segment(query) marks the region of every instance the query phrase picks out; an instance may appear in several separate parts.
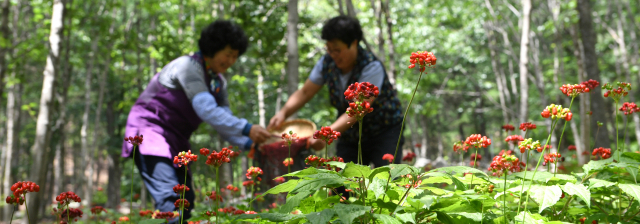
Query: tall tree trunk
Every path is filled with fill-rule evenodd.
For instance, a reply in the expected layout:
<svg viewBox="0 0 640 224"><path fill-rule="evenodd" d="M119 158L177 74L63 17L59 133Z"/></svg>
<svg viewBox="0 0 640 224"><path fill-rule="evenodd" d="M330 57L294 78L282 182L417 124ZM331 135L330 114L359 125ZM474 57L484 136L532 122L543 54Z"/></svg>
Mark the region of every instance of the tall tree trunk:
<svg viewBox="0 0 640 224"><path fill-rule="evenodd" d="M396 67L395 54L395 48L393 38L393 22L390 14L389 3L390 0L385 1L381 0L381 10L384 14L386 23L387 34L389 41L388 40L389 56L389 60L387 74L389 81L393 84L395 84L396 70L395 65ZM383 57L383 55L380 56Z"/></svg>
<svg viewBox="0 0 640 224"><path fill-rule="evenodd" d="M499 59L496 53L495 48L496 48L495 43L495 39L493 36L493 31L489 30L488 26L489 25L485 24L485 33L487 36L490 54L492 68L494 72L496 79L496 84L497 86L500 104L502 111L504 125L509 123L509 117L508 110L506 105L504 88L506 87L506 83L502 83L502 78L504 75L499 67Z"/></svg>
<svg viewBox="0 0 640 224"><path fill-rule="evenodd" d="M520 111L519 119L521 123L526 122L528 118L528 67L528 58L529 36L530 26L531 0L522 0L523 7L522 18L522 32L520 44L519 72L520 90L521 90L520 99Z"/></svg>
<svg viewBox="0 0 640 224"><path fill-rule="evenodd" d="M7 92L7 103L6 112L7 116L6 127L6 151L2 154L5 154L5 163L4 167L2 185L2 195L10 195L10 185L12 182L11 178L12 162L15 159L11 156L15 147L15 142L17 141L16 128L17 121L16 116L19 116L19 112L16 108L16 90L17 84L8 86ZM7 223L11 213L13 206L5 205L4 208L4 217ZM14 71L11 76L14 78L16 73Z"/></svg>
<svg viewBox="0 0 640 224"><path fill-rule="evenodd" d="M81 167L81 170L85 170L91 164L84 158L87 158L90 150L89 142L88 137L89 122L89 118L91 106L91 93L92 87L91 82L93 74L93 68L97 51L97 44L99 40L97 36L91 47L90 57L85 79L84 110L82 117L82 124L80 132L81 138L81 145L82 149L81 152L82 164L78 167ZM84 180L83 198L89 197L89 191L86 184L91 179L85 176L83 171L81 176L77 176ZM83 202L86 203L87 199ZM94 127L94 131L96 130Z"/></svg>
<svg viewBox="0 0 640 224"><path fill-rule="evenodd" d="M121 178L122 172L121 161L121 157L120 153L111 153L107 156L108 178L107 193L108 197L106 207L116 209L120 202L120 192ZM116 136L116 126L115 122L116 118L116 111L114 111L114 102L112 101L107 104L106 112L107 126L107 136Z"/></svg>
<svg viewBox="0 0 640 224"><path fill-rule="evenodd" d="M597 80L601 80L600 77L598 64L598 56L595 49L596 39L597 37L593 27L592 12L590 0L578 0L577 9L579 16L579 25L584 52L584 61L587 78ZM591 109L594 118L605 118L605 113L602 109L605 105L600 88L595 88L591 96ZM607 123L606 119L601 121L605 123L603 127L604 130L600 130L598 136L596 136L597 145L594 147L610 147L610 141L608 133ZM592 119L590 127L597 127L597 119Z"/></svg>
<svg viewBox="0 0 640 224"><path fill-rule="evenodd" d="M356 17L356 13L355 8L352 2L352 0L345 0L347 11L347 15L350 17L354 17L354 18Z"/></svg>
<svg viewBox="0 0 640 224"><path fill-rule="evenodd" d="M299 78L299 68L298 29L297 27L299 19L298 10L298 0L289 0L288 5L287 40L287 91L290 97L298 88ZM291 117L295 117L294 113Z"/></svg>
<svg viewBox="0 0 640 224"><path fill-rule="evenodd" d="M0 40L4 40L9 41L9 35L10 31L8 27L9 19L10 11L9 13L10 5L11 0L4 0L0 6ZM5 46L0 46L0 83L3 83L0 87L0 93L4 93L4 80L5 74L7 70L5 56L9 51L10 44Z"/></svg>
<svg viewBox="0 0 640 224"><path fill-rule="evenodd" d="M43 184L46 180L46 173L47 166L43 163L48 160L48 142L50 139L50 123L51 113L50 109L54 91L54 85L59 58L60 38L61 31L65 27L63 23L65 0L54 0L51 23L51 29L49 38L50 46L50 50L48 55L45 69L39 109L36 127L36 132L33 146L31 150L34 156L33 160L33 164L30 177L34 178L34 182ZM43 194L36 194L28 199L30 204L34 208L39 208L43 199ZM30 214L30 219L37 224L39 214L36 212Z"/></svg>
<svg viewBox="0 0 640 224"><path fill-rule="evenodd" d="M382 0L378 1L374 0L370 0L371 5L378 29L377 35L378 39L377 38L378 52L378 59L383 65L386 60L386 55L384 45L385 45L384 32L382 20L383 20L382 11L382 4L383 4ZM375 6L378 5L377 7Z"/></svg>
<svg viewBox="0 0 640 224"><path fill-rule="evenodd" d="M88 166L86 166L87 170L87 189L85 192L85 199L90 203L92 198L93 192L93 172L94 174L93 166L95 154L99 147L98 136L98 132L101 130L100 125L100 121L104 96L106 82L107 82L106 78L108 74L108 68L101 72L99 83L99 88L97 106L95 113L94 128L92 139L92 145L93 145L89 151L87 162ZM108 63L106 66L110 66Z"/></svg>
<svg viewBox="0 0 640 224"><path fill-rule="evenodd" d="M344 8L342 0L337 0L339 8L339 14L341 15L345 15L344 12L345 11Z"/></svg>
<svg viewBox="0 0 640 224"><path fill-rule="evenodd" d="M576 24L575 26L571 26L568 30L572 39L573 45L574 46L573 53L577 63L577 72L579 77L586 77L585 73L584 60L583 62L584 54L582 44L578 36L578 29ZM582 155L583 150L590 150L591 145L590 142L591 138L587 131L581 132L583 139L588 139L585 141L583 141L584 149L577 148L578 160L579 164L584 164L586 161L586 157ZM586 101L583 103L581 102L581 106L584 106L585 109L589 108L590 98L591 94L584 94L580 96L580 101ZM588 121L584 121L586 122L581 122L581 128L588 129ZM560 78L560 83L564 83L564 78ZM590 116L590 121L595 117Z"/></svg>

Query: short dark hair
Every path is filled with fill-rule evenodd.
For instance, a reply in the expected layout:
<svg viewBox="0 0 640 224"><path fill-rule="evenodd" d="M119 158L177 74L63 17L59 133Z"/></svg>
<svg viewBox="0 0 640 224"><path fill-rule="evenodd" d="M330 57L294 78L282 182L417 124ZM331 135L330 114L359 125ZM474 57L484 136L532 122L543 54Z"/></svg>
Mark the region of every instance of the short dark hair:
<svg viewBox="0 0 640 224"><path fill-rule="evenodd" d="M227 20L218 20L205 27L201 32L200 38L198 41L198 46L203 56L213 57L217 51L224 49L228 44L233 49L239 51L239 55L242 55L246 50L248 46L248 39L243 30L240 26Z"/></svg>
<svg viewBox="0 0 640 224"><path fill-rule="evenodd" d="M358 40L358 42L363 39L363 34L361 26L358 20L355 18L343 15L335 17L327 21L324 25L322 29L321 38L326 41L330 41L336 39L340 40L349 46L354 40Z"/></svg>

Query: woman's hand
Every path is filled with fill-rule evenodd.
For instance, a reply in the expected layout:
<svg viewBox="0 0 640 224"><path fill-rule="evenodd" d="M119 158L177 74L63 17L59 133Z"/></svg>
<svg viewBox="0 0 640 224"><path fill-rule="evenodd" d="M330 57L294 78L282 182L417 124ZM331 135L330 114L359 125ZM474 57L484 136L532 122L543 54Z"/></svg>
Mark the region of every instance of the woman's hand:
<svg viewBox="0 0 640 224"><path fill-rule="evenodd" d="M268 124L267 129L271 130L278 129L283 122L285 121L286 117L283 111L281 111L277 113L271 118L269 125Z"/></svg>
<svg viewBox="0 0 640 224"><path fill-rule="evenodd" d="M267 140L269 138L276 135L274 135L270 133L260 125L253 125L251 128L249 135L249 138L254 142L258 144L260 144Z"/></svg>
<svg viewBox="0 0 640 224"><path fill-rule="evenodd" d="M326 143L322 140L321 139L317 139L309 138L307 142L307 146L314 149L314 150L319 151L325 148Z"/></svg>

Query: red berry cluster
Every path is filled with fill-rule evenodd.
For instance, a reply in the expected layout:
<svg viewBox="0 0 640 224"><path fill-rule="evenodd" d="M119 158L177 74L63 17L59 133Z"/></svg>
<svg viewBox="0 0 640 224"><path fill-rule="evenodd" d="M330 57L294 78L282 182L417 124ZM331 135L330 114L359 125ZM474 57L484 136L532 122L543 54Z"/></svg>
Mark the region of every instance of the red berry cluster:
<svg viewBox="0 0 640 224"><path fill-rule="evenodd" d="M470 157L471 162L472 161L476 160L480 160L482 159L482 155L474 153L472 153Z"/></svg>
<svg viewBox="0 0 640 224"><path fill-rule="evenodd" d="M369 113L373 111L373 109L368 101L363 101L361 102L353 102L349 103L349 107L346 112L347 113L349 117L354 117L359 120L363 118L367 113Z"/></svg>
<svg viewBox="0 0 640 224"><path fill-rule="evenodd" d="M281 176L276 178L275 177L274 181L279 184L282 183L286 182L285 181L285 178Z"/></svg>
<svg viewBox="0 0 640 224"><path fill-rule="evenodd" d="M151 217L153 213L153 211L149 210L141 210L140 212L139 210L139 215L142 217Z"/></svg>
<svg viewBox="0 0 640 224"><path fill-rule="evenodd" d="M259 202L263 202L264 200L264 198L261 193L254 193L254 197L256 198L255 200Z"/></svg>
<svg viewBox="0 0 640 224"><path fill-rule="evenodd" d="M420 69L420 72L423 72L426 68L427 67L431 67L436 65L437 58L435 56L432 52L422 51L416 51L418 52L413 52L410 57L410 62L411 64L407 67L410 69L414 68L417 63Z"/></svg>
<svg viewBox="0 0 640 224"><path fill-rule="evenodd" d="M260 180L262 179L256 176L261 175L263 174L263 171L258 167L250 167L247 171L246 175L247 179L254 179L254 178L258 180L258 181L262 181Z"/></svg>
<svg viewBox="0 0 640 224"><path fill-rule="evenodd" d="M325 166L327 170L333 170L337 172L341 170L342 169L336 166L332 166L328 164L325 164L328 162L334 161L339 162L344 162L343 158L335 156L332 157L328 159L325 159L325 163L324 161L325 165Z"/></svg>
<svg viewBox="0 0 640 224"><path fill-rule="evenodd" d="M58 204L62 206L67 205L71 203L71 201L78 202L78 203L81 202L81 198L71 191L67 192L63 192L59 195L56 197L56 201L58 201Z"/></svg>
<svg viewBox="0 0 640 224"><path fill-rule="evenodd" d="M179 168L180 167L183 165L187 166L189 163L189 162L193 161L193 162L197 161L198 156L194 154L191 153L191 150L188 150L188 152L180 152L177 157L176 155L174 158L174 164L178 164Z"/></svg>
<svg viewBox="0 0 640 224"><path fill-rule="evenodd" d="M509 131L514 131L515 129L515 127L514 126L509 124L506 124L502 126L502 129L508 132Z"/></svg>
<svg viewBox="0 0 640 224"><path fill-rule="evenodd" d="M413 160L416 156L417 155L413 152L409 152L408 154L403 157L402 161L412 162Z"/></svg>
<svg viewBox="0 0 640 224"><path fill-rule="evenodd" d="M559 118L564 120L569 121L572 119L572 115L571 111L567 108L562 108L562 106L560 105L551 104L545 108L541 114L542 118L547 118L551 117L553 119Z"/></svg>
<svg viewBox="0 0 640 224"><path fill-rule="evenodd" d="M585 217L583 217L580 219L578 220L582 223L580 224L584 224L584 222L585 222L587 218ZM598 221L597 220L593 220L592 223L593 224L598 224Z"/></svg>
<svg viewBox="0 0 640 224"><path fill-rule="evenodd" d="M19 181L11 186L10 190L12 191L12 195L8 196L4 201L8 204L17 204L22 205L25 201L25 197L27 193L32 192L39 192L40 186L30 181Z"/></svg>
<svg viewBox="0 0 640 224"><path fill-rule="evenodd" d="M544 148L544 150L550 150L552 146L550 145L545 145ZM543 151L543 147L538 147L536 150L539 152L542 152Z"/></svg>
<svg viewBox="0 0 640 224"><path fill-rule="evenodd" d="M290 146L292 143L297 142L297 141L299 138L297 135L297 133L292 133L294 132L290 130L289 133L283 133L281 138Z"/></svg>
<svg viewBox="0 0 640 224"><path fill-rule="evenodd" d="M384 154L382 157L383 160L387 160L390 163L392 163L394 159L394 156L390 154Z"/></svg>
<svg viewBox="0 0 640 224"><path fill-rule="evenodd" d="M561 154L557 153L552 153L544 155L544 161L543 165L545 165L549 163L555 163L557 158L561 158Z"/></svg>
<svg viewBox="0 0 640 224"><path fill-rule="evenodd" d="M625 102L619 109L619 110L624 112L624 115L630 115L636 112L640 112L640 108L634 103Z"/></svg>
<svg viewBox="0 0 640 224"><path fill-rule="evenodd" d="M179 213L177 212L170 211L164 212L156 211L152 214L152 218L155 219L164 219L169 220L175 218L179 216Z"/></svg>
<svg viewBox="0 0 640 224"><path fill-rule="evenodd" d="M212 211L206 211L202 214L205 216L212 217L212 216L216 216L216 212Z"/></svg>
<svg viewBox="0 0 640 224"><path fill-rule="evenodd" d="M482 183L484 184L479 185L474 188L474 191L479 194L489 193L493 193L493 191L495 186L492 184L486 183Z"/></svg>
<svg viewBox="0 0 640 224"><path fill-rule="evenodd" d="M467 145L472 146L476 147L474 148L479 148L483 147L485 148L491 145L491 139L487 138L486 136L482 136L479 134L473 134L467 138L464 143Z"/></svg>
<svg viewBox="0 0 640 224"><path fill-rule="evenodd" d="M585 85L586 87L590 89L594 89L599 86L600 83L598 81L591 79L587 81L583 81L581 84Z"/></svg>
<svg viewBox="0 0 640 224"><path fill-rule="evenodd" d="M101 206L93 206L95 207L91 208L91 213L94 215L98 215L102 213L103 212L107 213L106 212L108 211Z"/></svg>
<svg viewBox="0 0 640 224"><path fill-rule="evenodd" d="M255 184L256 183L252 180L247 180L249 181L243 181L242 185L246 187L254 186Z"/></svg>
<svg viewBox="0 0 640 224"><path fill-rule="evenodd" d="M224 163L229 163L230 161L230 157L234 152L230 149L231 147L227 148L221 148L223 149L219 152L214 151L209 154L209 149L205 150L205 151L201 150L201 154L207 156L207 160L206 160L205 164L215 167L219 167ZM205 152L204 154L202 153Z"/></svg>
<svg viewBox="0 0 640 224"><path fill-rule="evenodd" d="M190 188L189 187L183 184L178 184L173 187L173 191L179 195L182 195L184 191L185 192L190 190Z"/></svg>
<svg viewBox="0 0 640 224"><path fill-rule="evenodd" d="M521 123L519 129L523 131L532 130L536 129L537 127L536 125L531 123L532 122L524 122L526 123Z"/></svg>
<svg viewBox="0 0 640 224"><path fill-rule="evenodd" d="M237 209L231 206L223 208L219 208L218 211L218 212L232 214L234 214L235 211L237 211ZM241 212L244 213L244 212L245 211Z"/></svg>
<svg viewBox="0 0 640 224"><path fill-rule="evenodd" d="M422 180L423 174L416 176L414 176L410 174L405 174L407 175L402 175L402 177L406 178L409 180L409 184L404 185L405 188L417 188L422 184Z"/></svg>
<svg viewBox="0 0 640 224"><path fill-rule="evenodd" d="M60 215L61 222L59 223L67 223L66 220L72 220L77 221L77 218L81 218L83 214L82 210L75 208L69 208L62 211Z"/></svg>
<svg viewBox="0 0 640 224"><path fill-rule="evenodd" d="M508 155L513 155L513 151L511 150L501 150L501 153L500 151L499 156Z"/></svg>
<svg viewBox="0 0 640 224"><path fill-rule="evenodd" d="M283 163L285 167L292 166L294 162L292 158L288 157L290 158L286 158L283 162Z"/></svg>
<svg viewBox="0 0 640 224"><path fill-rule="evenodd" d="M469 145L464 144L464 142L460 141L456 142L455 142L453 146L453 151L456 152L460 152L458 151L462 150L466 153L470 147Z"/></svg>
<svg viewBox="0 0 640 224"><path fill-rule="evenodd" d="M519 162L519 159L513 155L507 154L506 153L500 156L495 156L492 161L488 170L491 171L493 176L502 176L503 173L512 172L519 172L525 164L521 162Z"/></svg>
<svg viewBox="0 0 640 224"><path fill-rule="evenodd" d="M319 157L314 155L309 155L305 160L305 164L309 165L316 168L323 165L325 161L325 159Z"/></svg>
<svg viewBox="0 0 640 224"><path fill-rule="evenodd" d="M329 145L333 143L332 142L341 136L341 133L333 130L332 131L331 127L325 126L326 127L321 127L321 129L315 132L313 136L314 139L320 139L324 141Z"/></svg>
<svg viewBox="0 0 640 224"><path fill-rule="evenodd" d="M143 135L137 135L135 136L125 137L124 140L125 141L135 146L137 146L141 144L143 140Z"/></svg>
<svg viewBox="0 0 640 224"><path fill-rule="evenodd" d="M362 101L366 99L368 99L372 97L376 97L379 95L379 91L378 87L368 82L364 82L360 83L358 82L354 82L356 83L350 85L345 91L344 93L345 97L346 100L351 101Z"/></svg>
<svg viewBox="0 0 640 224"><path fill-rule="evenodd" d="M515 145L522 141L524 141L523 137L519 135L510 135L512 136L507 136L507 139L506 137L505 142L507 142Z"/></svg>
<svg viewBox="0 0 640 224"><path fill-rule="evenodd" d="M562 92L564 94L571 97L575 97L582 93L586 93L590 92L591 89L584 84L575 84L573 85L569 84L565 84L559 88Z"/></svg>
<svg viewBox="0 0 640 224"><path fill-rule="evenodd" d="M569 145L568 147L568 151L576 151L577 149L578 148L574 145Z"/></svg>
<svg viewBox="0 0 640 224"><path fill-rule="evenodd" d="M593 156L599 156L603 159L607 159L611 157L611 150L610 148L606 148L600 147L595 149L594 149L592 153Z"/></svg>
<svg viewBox="0 0 640 224"><path fill-rule="evenodd" d="M234 186L230 184L225 188L227 189L234 192L238 192L239 190L239 188Z"/></svg>
<svg viewBox="0 0 640 224"><path fill-rule="evenodd" d="M210 191L212 192L207 192L206 194L209 199L213 201L217 201L221 202L223 201L222 196L215 191Z"/></svg>
<svg viewBox="0 0 640 224"><path fill-rule="evenodd" d="M620 98L627 95L629 90L631 90L631 85L628 83L622 82L618 82L617 84L617 88L614 87L614 85L607 83L603 86L602 85L602 89L606 89L608 91L604 93L604 97L608 97L610 96L615 100L613 101L617 102L621 99Z"/></svg>
<svg viewBox="0 0 640 224"><path fill-rule="evenodd" d="M181 208L179 207L183 206L183 208L187 209L190 205L189 201L186 199L178 199L174 204L176 208Z"/></svg>
<svg viewBox="0 0 640 224"><path fill-rule="evenodd" d="M542 151L542 148L539 141L538 140L534 141L533 142L532 138L528 138L523 141L520 142L518 148L519 148L521 153L525 153L526 150L531 150L535 149L541 151Z"/></svg>

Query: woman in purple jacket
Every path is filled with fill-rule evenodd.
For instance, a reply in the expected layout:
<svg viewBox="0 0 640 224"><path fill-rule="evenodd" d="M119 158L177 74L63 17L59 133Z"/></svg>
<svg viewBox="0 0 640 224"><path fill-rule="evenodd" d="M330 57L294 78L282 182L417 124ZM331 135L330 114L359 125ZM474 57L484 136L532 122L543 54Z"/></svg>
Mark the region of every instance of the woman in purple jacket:
<svg viewBox="0 0 640 224"><path fill-rule="evenodd" d="M178 184L184 184L184 167L179 168L173 164L172 159L182 151L192 150L188 139L201 123L205 122L214 127L225 140L246 150L265 140L272 135L259 125L252 125L245 119L235 117L229 108L227 89L227 83L222 74L236 62L237 58L247 50L248 40L241 27L229 21L218 20L207 26L201 33L198 45L200 51L192 55L179 57L169 63L153 77L130 111L127 121L125 136L144 135L144 141L133 156L131 145L125 142L122 148L122 157L133 157L148 190L156 202L155 208L163 212L177 210L173 203L180 197L171 189ZM186 198L191 204L187 211L193 209L195 195L193 190L186 192ZM187 177L187 186L192 189L190 173ZM184 220L190 218L188 211L184 216Z"/></svg>

